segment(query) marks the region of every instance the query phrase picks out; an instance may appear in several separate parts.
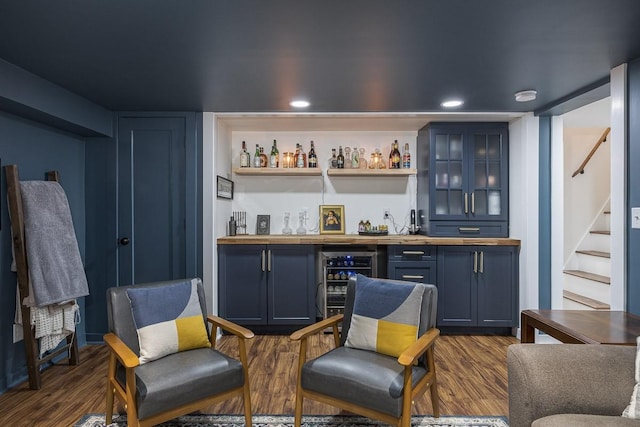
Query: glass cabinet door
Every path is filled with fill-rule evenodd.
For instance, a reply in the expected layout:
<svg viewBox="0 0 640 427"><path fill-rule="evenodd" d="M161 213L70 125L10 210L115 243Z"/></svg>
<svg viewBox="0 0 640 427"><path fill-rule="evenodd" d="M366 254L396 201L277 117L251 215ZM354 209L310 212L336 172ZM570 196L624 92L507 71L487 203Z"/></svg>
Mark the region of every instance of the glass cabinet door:
<svg viewBox="0 0 640 427"><path fill-rule="evenodd" d="M437 217L465 217L464 191L464 167L465 156L463 132L448 132L444 133L434 132L433 139L434 147L433 160L434 173L432 177L433 181L432 191L436 194L431 207L431 215Z"/></svg>
<svg viewBox="0 0 640 427"><path fill-rule="evenodd" d="M508 190L503 189L503 181L506 167L501 160L503 156L504 144L502 134L498 132L473 132L472 159L469 165L471 169L470 174L471 180L469 184L470 200L470 216L477 218L485 217L497 219L503 216L505 197L503 193Z"/></svg>

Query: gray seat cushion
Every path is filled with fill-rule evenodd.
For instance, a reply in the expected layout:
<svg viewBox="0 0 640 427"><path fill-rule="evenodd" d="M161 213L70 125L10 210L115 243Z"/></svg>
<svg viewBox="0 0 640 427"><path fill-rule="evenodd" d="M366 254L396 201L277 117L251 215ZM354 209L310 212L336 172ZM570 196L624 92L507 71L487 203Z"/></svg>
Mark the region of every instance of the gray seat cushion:
<svg viewBox="0 0 640 427"><path fill-rule="evenodd" d="M244 373L240 362L217 351L207 348L203 348L176 353L135 368L138 409L138 418L144 419L172 408L242 386L244 382ZM124 368L118 372L118 380L124 384Z"/></svg>
<svg viewBox="0 0 640 427"><path fill-rule="evenodd" d="M339 347L333 350L305 363L302 370L301 382L304 389L316 392L399 417L402 410L403 372L403 366L398 363L396 358L369 351L343 347ZM414 385L427 373L423 367L415 366L412 375Z"/></svg>
<svg viewBox="0 0 640 427"><path fill-rule="evenodd" d="M558 414L556 415L547 416L534 421L531 427L587 427L591 426L596 427L633 426L640 426L640 421L619 416L592 415L584 414Z"/></svg>

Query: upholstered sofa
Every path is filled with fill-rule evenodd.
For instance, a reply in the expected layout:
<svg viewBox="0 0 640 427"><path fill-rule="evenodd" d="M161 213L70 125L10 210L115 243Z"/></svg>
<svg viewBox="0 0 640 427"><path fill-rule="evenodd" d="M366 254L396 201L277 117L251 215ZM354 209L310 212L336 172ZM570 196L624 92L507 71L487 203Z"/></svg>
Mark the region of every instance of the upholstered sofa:
<svg viewBox="0 0 640 427"><path fill-rule="evenodd" d="M622 417L621 414L629 403L635 383L635 366L636 346L568 344L513 344L508 349L509 423L511 427L519 427L628 426L640 426L640 421Z"/></svg>

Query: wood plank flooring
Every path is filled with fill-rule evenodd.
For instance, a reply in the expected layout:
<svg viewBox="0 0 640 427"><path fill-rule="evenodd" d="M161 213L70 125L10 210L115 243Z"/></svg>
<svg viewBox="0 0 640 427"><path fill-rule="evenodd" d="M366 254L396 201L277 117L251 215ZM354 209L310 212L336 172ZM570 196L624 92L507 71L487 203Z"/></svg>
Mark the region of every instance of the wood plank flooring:
<svg viewBox="0 0 640 427"><path fill-rule="evenodd" d="M491 336L441 336L435 348L441 415L508 415L506 359L506 347L519 341L513 337ZM104 393L106 385L107 351L103 345L90 345L81 349L81 363L77 366L55 366L44 371L42 379L43 388L36 391L29 389L26 382L0 395L0 425L46 427L71 426L85 413L105 413ZM297 343L290 342L287 336L256 336L248 346L249 369L253 414L294 414L296 370L298 353ZM232 399L226 402L202 409L202 413L242 414L241 399ZM313 336L309 348L310 357L314 357L331 348L332 338L328 335ZM306 399L303 412L307 414L338 414L341 410ZM413 414L432 414L432 409L428 394L415 402ZM233 337L225 336L220 339L219 349L228 354L237 355L237 346Z"/></svg>

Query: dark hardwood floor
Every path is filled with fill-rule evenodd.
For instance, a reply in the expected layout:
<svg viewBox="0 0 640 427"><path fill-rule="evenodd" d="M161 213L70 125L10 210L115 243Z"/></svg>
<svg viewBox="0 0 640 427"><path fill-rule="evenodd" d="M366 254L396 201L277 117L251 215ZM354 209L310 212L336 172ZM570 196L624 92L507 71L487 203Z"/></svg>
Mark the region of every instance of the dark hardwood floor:
<svg viewBox="0 0 640 427"><path fill-rule="evenodd" d="M508 415L506 357L506 347L519 341L513 337L491 336L441 336L435 347L441 415ZM85 413L105 413L104 399L106 383L107 351L103 345L90 345L81 349L81 363L76 366L53 366L43 373L42 388L36 391L30 390L26 382L0 395L0 425L56 427L73 425ZM295 389L298 348L296 343L289 342L288 336L256 336L248 346L249 369L253 414L294 414ZM241 399L232 399L220 404L202 409L202 413L242 414ZM311 358L331 348L332 338L328 335L313 336L309 351ZM304 414L339 414L339 409L311 401L305 401ZM413 414L432 414L430 399L427 392L424 397L415 401ZM238 354L234 337L224 336L221 340L218 348L230 355Z"/></svg>

